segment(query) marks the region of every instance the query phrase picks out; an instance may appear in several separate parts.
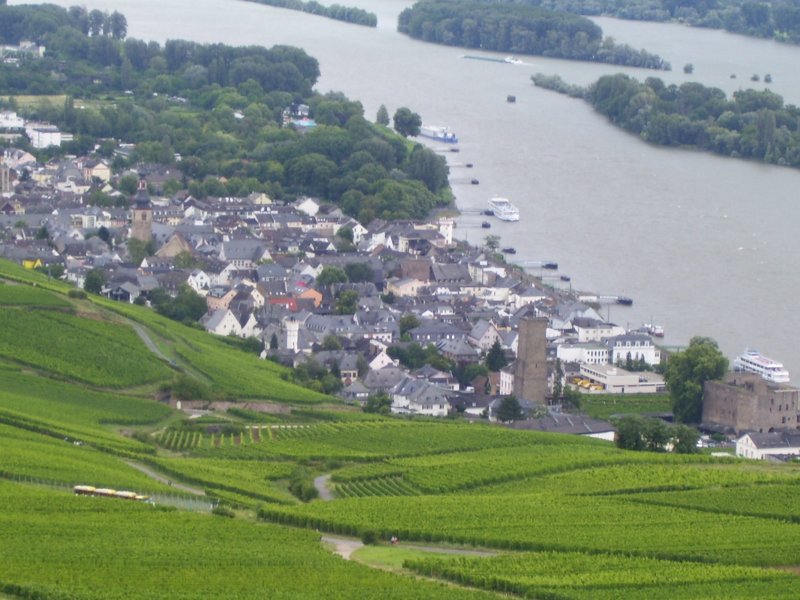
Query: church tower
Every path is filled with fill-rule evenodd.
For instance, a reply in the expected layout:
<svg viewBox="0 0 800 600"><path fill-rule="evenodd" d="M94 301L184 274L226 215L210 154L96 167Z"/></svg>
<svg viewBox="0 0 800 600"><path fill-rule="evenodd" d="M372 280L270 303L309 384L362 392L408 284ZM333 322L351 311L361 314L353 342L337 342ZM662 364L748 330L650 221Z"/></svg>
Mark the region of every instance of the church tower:
<svg viewBox="0 0 800 600"><path fill-rule="evenodd" d="M524 317L519 324L519 337L517 359L515 363L514 384L514 393L518 400L527 400L540 405L546 405L547 381L547 365L546 332L548 322L547 318L536 318Z"/></svg>
<svg viewBox="0 0 800 600"><path fill-rule="evenodd" d="M153 218L152 207L147 189L147 185L145 180L142 176L139 181L139 186L137 194L133 199L133 203L131 237L138 239L146 243L152 240L152 222Z"/></svg>

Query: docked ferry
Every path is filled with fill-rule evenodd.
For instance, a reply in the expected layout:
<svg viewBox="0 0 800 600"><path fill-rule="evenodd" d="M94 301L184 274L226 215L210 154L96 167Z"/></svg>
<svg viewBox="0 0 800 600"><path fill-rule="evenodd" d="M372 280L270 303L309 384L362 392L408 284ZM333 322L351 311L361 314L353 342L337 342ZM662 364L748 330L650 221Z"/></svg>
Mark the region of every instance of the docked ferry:
<svg viewBox="0 0 800 600"><path fill-rule="evenodd" d="M787 383L791 380L788 371L784 368L783 364L767 357L761 354L757 351L748 349L741 355L735 358L733 364L735 370L756 373L766 380L775 383Z"/></svg>
<svg viewBox="0 0 800 600"><path fill-rule="evenodd" d="M455 133L451 131L446 127L423 125L422 124L419 135L441 142L450 143L457 143L458 139Z"/></svg>
<svg viewBox="0 0 800 600"><path fill-rule="evenodd" d="M497 218L506 221L519 221L520 217L518 208L509 201L508 199L500 197L494 197L489 200L489 208Z"/></svg>

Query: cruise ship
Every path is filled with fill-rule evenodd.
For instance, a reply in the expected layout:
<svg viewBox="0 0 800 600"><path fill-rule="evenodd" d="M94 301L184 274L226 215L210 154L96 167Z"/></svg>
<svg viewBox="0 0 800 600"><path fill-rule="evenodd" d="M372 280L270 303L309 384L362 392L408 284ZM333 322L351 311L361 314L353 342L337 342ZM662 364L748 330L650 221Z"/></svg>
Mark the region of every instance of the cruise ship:
<svg viewBox="0 0 800 600"><path fill-rule="evenodd" d="M489 208L497 218L506 221L519 221L520 217L518 208L509 201L508 199L500 197L494 197L489 200Z"/></svg>
<svg viewBox="0 0 800 600"><path fill-rule="evenodd" d="M441 142L451 143L455 144L459 141L455 133L451 131L446 127L433 126L427 125L421 125L419 135Z"/></svg>
<svg viewBox="0 0 800 600"><path fill-rule="evenodd" d="M735 370L749 372L757 374L766 380L775 383L787 383L791 380L788 371L784 368L783 364L774 360L764 356L757 351L748 349L741 355L735 358L733 364Z"/></svg>

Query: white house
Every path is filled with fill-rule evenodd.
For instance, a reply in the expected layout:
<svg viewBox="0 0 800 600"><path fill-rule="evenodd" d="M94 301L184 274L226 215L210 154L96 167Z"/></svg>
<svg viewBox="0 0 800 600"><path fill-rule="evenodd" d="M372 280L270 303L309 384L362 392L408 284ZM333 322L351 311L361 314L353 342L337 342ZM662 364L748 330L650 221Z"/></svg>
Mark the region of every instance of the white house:
<svg viewBox="0 0 800 600"><path fill-rule="evenodd" d="M586 319L575 319L573 322L573 327L577 334L579 342L598 342L605 339L622 335L626 333L624 328L615 324Z"/></svg>
<svg viewBox="0 0 800 600"><path fill-rule="evenodd" d="M653 366L661 363L661 353L648 335L635 333L627 333L607 339L608 357L609 361L616 364L621 362L624 363L630 355L631 361L638 362L641 358L649 365Z"/></svg>
<svg viewBox="0 0 800 600"><path fill-rule="evenodd" d="M448 391L436 385L432 385L426 381L407 377L398 383L392 390L391 395L392 399L391 412L395 414L413 414L440 417L447 416L449 410Z"/></svg>
<svg viewBox="0 0 800 600"><path fill-rule="evenodd" d="M469 342L484 352L488 351L492 347L495 342L500 341L500 336L496 327L491 321L480 319L471 330L468 337Z"/></svg>
<svg viewBox="0 0 800 600"><path fill-rule="evenodd" d="M383 350L375 356L369 363L369 368L372 370L379 370L387 366L398 366L398 361L393 359Z"/></svg>
<svg viewBox="0 0 800 600"><path fill-rule="evenodd" d="M242 336L242 329L239 322L233 313L229 310L224 310L220 309L207 314L201 319L201 323L208 332L223 336L231 335Z"/></svg>
<svg viewBox="0 0 800 600"><path fill-rule="evenodd" d="M776 432L772 433L748 433L736 440L736 456L752 459L765 460L775 456L784 455L800 455L800 432Z"/></svg>
<svg viewBox="0 0 800 600"><path fill-rule="evenodd" d="M499 393L502 396L508 396L513 394L514 380L514 372L515 368L513 363L508 365L500 370Z"/></svg>
<svg viewBox="0 0 800 600"><path fill-rule="evenodd" d="M320 209L320 204L312 198L307 197L303 197L297 199L293 204L294 208L299 211L310 216L316 216Z"/></svg>
<svg viewBox="0 0 800 600"><path fill-rule="evenodd" d="M205 271L198 269L194 269L187 279L187 284L197 293L203 296L205 296L211 286L211 279Z"/></svg>

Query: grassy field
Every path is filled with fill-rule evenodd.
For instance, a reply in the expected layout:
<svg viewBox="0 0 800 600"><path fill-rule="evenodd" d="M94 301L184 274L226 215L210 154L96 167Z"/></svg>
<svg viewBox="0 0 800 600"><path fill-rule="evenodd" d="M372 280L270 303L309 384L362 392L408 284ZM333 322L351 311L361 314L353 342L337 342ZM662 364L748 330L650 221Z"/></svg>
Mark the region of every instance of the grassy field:
<svg viewBox="0 0 800 600"><path fill-rule="evenodd" d="M672 409L669 394L582 394L581 399L581 410L592 417L605 420L614 415L642 414L651 413L671 413Z"/></svg>

